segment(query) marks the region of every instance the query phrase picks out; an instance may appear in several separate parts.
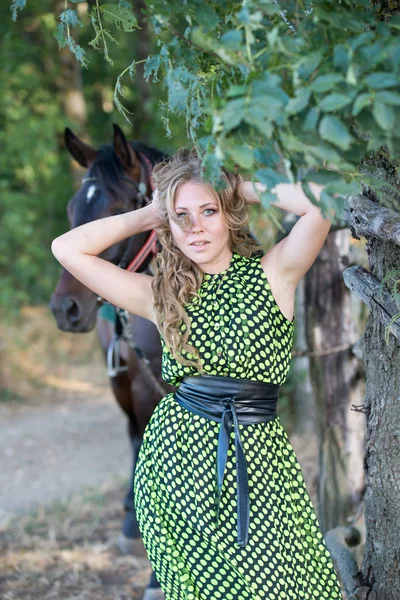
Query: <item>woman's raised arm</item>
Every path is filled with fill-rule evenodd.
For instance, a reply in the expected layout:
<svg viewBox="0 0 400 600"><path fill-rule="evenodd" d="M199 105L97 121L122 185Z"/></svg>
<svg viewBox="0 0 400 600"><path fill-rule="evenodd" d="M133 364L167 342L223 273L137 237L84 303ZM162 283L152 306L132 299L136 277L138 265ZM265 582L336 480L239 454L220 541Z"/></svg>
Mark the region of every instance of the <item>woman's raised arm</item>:
<svg viewBox="0 0 400 600"><path fill-rule="evenodd" d="M72 229L53 240L51 247L52 252L59 262L75 277L95 293L114 305L156 322L155 314L153 308L153 296L151 287L152 277L148 275L126 271L103 259L97 255L114 244L133 235L159 227L161 222L156 209L154 205L150 204L145 207L126 213L96 220Z"/></svg>
<svg viewBox="0 0 400 600"><path fill-rule="evenodd" d="M262 267L267 267L267 262L272 261L278 271L277 276L282 286L291 287L295 286L311 267L318 255L328 235L332 224L330 219L323 217L319 207L313 204L302 190L301 182L295 184L287 183L279 183L273 188L278 200L270 203L275 206L287 211L292 212L300 217L287 236L273 247L261 260ZM258 182L254 184L250 181L242 181L239 185L239 189L249 203L259 202L257 191L264 192L267 188L264 184ZM323 186L315 183L309 183L310 188L319 202ZM330 213L333 218L335 211L331 208Z"/></svg>

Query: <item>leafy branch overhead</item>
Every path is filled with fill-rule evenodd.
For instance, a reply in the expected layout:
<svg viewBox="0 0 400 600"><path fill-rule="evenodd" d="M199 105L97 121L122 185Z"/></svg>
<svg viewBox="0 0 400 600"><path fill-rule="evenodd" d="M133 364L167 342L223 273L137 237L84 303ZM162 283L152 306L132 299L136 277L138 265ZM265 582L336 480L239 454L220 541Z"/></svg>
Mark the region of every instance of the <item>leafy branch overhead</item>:
<svg viewBox="0 0 400 600"><path fill-rule="evenodd" d="M207 150L204 162L207 175L215 181L222 163L230 169L237 165L271 188L279 181L296 181L305 168L308 173L302 185L309 198L315 202L307 182L314 181L327 184L321 198L323 211L338 205L334 195L345 195L359 191L360 182L382 188L382 183L360 172L359 165L366 153L386 147L392 160L399 160L400 116L400 15L387 22L381 21L377 9L369 0L314 1L276 0L210 1L148 0L145 17L157 38L159 51L147 58L143 69L146 79L161 80L167 91L164 118L168 133L168 114L176 114L185 118L188 138ZM114 40L108 26L117 26L130 33L139 27L128 2L101 4L97 0L89 15L96 33L92 46L103 50L106 59L111 60L107 43ZM71 29L81 25L75 11L68 7L66 1L66 10L60 16L57 35L60 46L67 44L81 62L85 62L84 51L71 39ZM123 107L118 97L123 89L119 79L115 97L121 111ZM266 207L274 196L267 191L262 198ZM23 0L13 0L14 13L24 4ZM134 62L128 70L134 72Z"/></svg>

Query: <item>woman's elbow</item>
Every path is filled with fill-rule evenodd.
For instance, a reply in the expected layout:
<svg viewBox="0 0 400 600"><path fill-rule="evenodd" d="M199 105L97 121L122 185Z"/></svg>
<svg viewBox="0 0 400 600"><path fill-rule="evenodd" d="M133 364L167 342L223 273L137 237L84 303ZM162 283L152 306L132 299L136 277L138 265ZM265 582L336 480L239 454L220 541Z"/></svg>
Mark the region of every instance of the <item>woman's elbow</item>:
<svg viewBox="0 0 400 600"><path fill-rule="evenodd" d="M59 262L62 262L62 256L65 255L66 249L65 241L61 238L64 236L59 236L52 241L51 246L51 251L52 253Z"/></svg>

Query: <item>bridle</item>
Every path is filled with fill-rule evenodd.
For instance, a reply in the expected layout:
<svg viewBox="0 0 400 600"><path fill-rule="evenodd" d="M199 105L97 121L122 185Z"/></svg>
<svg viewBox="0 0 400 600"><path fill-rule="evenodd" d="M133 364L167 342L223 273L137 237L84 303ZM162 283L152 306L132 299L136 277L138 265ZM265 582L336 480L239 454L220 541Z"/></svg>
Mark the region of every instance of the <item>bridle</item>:
<svg viewBox="0 0 400 600"><path fill-rule="evenodd" d="M123 254L118 264L119 267L129 271L136 272L151 253L154 257L157 253L157 234L153 229L146 241L137 253L132 260L128 260L131 255L131 248L134 241L134 236L131 236L128 240ZM143 154L137 153L140 160L140 182L138 183L134 180L126 176L121 179L134 186L136 193L135 199L136 203L136 209L144 207L151 202L151 198L147 194L146 175L149 177L152 191L154 191L154 185L151 175L153 167L149 159ZM97 177L84 177L81 182L96 181ZM99 301L104 301L99 296Z"/></svg>
<svg viewBox="0 0 400 600"><path fill-rule="evenodd" d="M120 341L124 338L131 348L135 351L138 361L155 390L163 396L165 391L150 368L150 362L140 348L135 344L128 311L115 306L115 331L107 350L107 373L109 377L114 377L120 373L128 370L128 365L121 365ZM131 252L134 236L131 236L128 240L122 256L117 266L131 272L137 272L140 267L151 253L155 257L157 253L157 231L152 230L146 241L141 247L134 257L130 260ZM151 199L147 194L146 174L150 180L151 190L155 189L151 175L153 167L149 159L144 155L136 151L140 161L140 183L124 175L123 180L134 186L136 190L135 200L139 202L135 209L143 207L150 203ZM81 182L95 181L97 177L84 177ZM99 295L96 302L103 304L109 304Z"/></svg>

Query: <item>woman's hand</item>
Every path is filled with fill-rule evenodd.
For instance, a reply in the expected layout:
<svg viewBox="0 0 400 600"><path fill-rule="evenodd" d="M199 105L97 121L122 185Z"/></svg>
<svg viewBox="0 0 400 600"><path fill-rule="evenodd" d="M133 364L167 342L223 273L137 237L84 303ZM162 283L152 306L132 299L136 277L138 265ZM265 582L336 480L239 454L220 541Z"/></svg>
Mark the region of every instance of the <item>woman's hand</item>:
<svg viewBox="0 0 400 600"><path fill-rule="evenodd" d="M156 228L161 226L164 222L164 220L161 215L162 215L161 206L160 208L158 191L159 190L155 189L152 196L152 200L151 203L147 206L152 209L151 210L155 225L154 223L153 229L157 229Z"/></svg>

